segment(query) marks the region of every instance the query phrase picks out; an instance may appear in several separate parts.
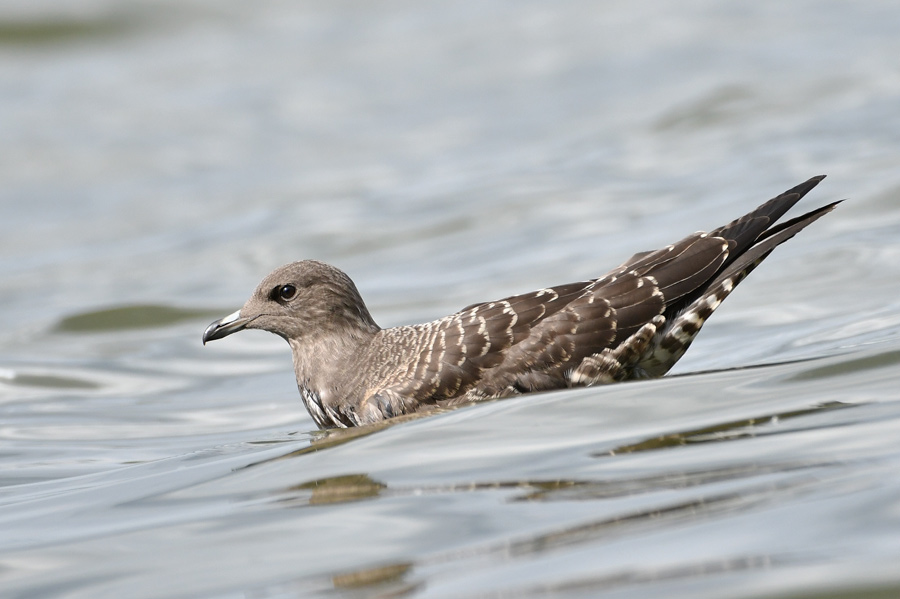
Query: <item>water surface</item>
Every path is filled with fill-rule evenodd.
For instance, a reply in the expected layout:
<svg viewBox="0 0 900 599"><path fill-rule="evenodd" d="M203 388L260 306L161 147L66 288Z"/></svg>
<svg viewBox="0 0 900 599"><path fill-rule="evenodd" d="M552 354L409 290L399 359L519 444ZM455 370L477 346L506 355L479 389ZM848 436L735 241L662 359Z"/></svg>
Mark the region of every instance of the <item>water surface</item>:
<svg viewBox="0 0 900 599"><path fill-rule="evenodd" d="M648 597L892 597L900 593L900 368L900 169L900 43L896 35L900 6L882 2L685 2L674 13L665 3L467 2L428 6L410 2L113 2L5 2L0 11L0 588L4 597ZM534 395L346 433L317 431L297 395L287 347L278 338L251 331L202 348L199 337L209 321L234 311L270 269L301 257L325 260L350 273L382 326L437 318L471 303L601 274L630 255L727 222L781 191L820 172L830 175L797 209L849 200L772 255L719 310L670 378Z"/></svg>

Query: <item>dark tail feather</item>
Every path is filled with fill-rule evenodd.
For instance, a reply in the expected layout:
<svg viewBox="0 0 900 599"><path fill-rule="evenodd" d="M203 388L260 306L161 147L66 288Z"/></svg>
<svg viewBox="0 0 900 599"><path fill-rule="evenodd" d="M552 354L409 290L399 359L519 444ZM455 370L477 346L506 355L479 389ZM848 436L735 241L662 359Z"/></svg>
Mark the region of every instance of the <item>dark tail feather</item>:
<svg viewBox="0 0 900 599"><path fill-rule="evenodd" d="M837 206L841 201L827 205L763 231L757 235L756 242L725 264L708 284L704 285L685 299L669 306L666 312L666 325L653 341L652 347L642 357L638 368L647 376L661 376L667 372L688 348L704 323L722 302L755 267L759 265L776 247ZM807 181L808 187L804 193L813 187L822 177ZM797 201L790 198L786 200L792 204ZM786 198L788 194L783 194L778 198ZM739 223L743 218L734 223Z"/></svg>
<svg viewBox="0 0 900 599"><path fill-rule="evenodd" d="M708 235L722 237L729 241L729 258L723 266L727 268L729 264L733 263L751 247L763 238L771 235L766 231L804 196L826 177L823 175L812 178L777 196L771 200L763 204L753 211L728 224L711 231Z"/></svg>
<svg viewBox="0 0 900 599"><path fill-rule="evenodd" d="M778 224L765 231L758 239L759 242L779 232L807 219L811 219L802 226L799 230L814 221L822 215L830 211L844 200L839 200L803 215Z"/></svg>
<svg viewBox="0 0 900 599"><path fill-rule="evenodd" d="M731 277L735 277L734 285L748 275L774 248L791 238L804 228L825 214L833 210L842 201L837 201L775 226L763 232L759 237L757 243L724 267L708 287L714 287L723 280Z"/></svg>

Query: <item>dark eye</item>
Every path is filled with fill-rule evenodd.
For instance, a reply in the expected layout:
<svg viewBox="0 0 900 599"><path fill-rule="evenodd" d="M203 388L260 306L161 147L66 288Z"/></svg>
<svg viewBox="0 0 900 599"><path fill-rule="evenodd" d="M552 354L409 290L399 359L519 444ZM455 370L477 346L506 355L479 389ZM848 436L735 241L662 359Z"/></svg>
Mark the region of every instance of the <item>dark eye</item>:
<svg viewBox="0 0 900 599"><path fill-rule="evenodd" d="M290 284L286 284L281 286L274 289L274 295L278 300L286 302L293 300L297 294L297 289L294 285Z"/></svg>

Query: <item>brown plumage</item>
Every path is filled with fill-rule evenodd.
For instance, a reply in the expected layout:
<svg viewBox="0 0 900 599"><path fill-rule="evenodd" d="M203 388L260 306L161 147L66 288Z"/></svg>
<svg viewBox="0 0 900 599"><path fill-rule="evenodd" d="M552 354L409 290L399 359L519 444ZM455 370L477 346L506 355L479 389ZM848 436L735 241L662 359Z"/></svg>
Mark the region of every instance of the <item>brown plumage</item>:
<svg viewBox="0 0 900 599"><path fill-rule="evenodd" d="M353 282L345 273L324 263L306 260L283 266L266 277L240 311L211 324L203 334L204 343L246 328L266 330L284 337L291 346L298 385L309 412L320 428L357 426L424 409L535 391L663 376L685 352L706 320L736 285L777 246L835 207L836 202L776 225L783 214L825 177L819 176L797 186L742 217L708 233L695 233L661 250L639 253L599 279L567 284L471 306L430 323L382 329L374 322Z"/></svg>

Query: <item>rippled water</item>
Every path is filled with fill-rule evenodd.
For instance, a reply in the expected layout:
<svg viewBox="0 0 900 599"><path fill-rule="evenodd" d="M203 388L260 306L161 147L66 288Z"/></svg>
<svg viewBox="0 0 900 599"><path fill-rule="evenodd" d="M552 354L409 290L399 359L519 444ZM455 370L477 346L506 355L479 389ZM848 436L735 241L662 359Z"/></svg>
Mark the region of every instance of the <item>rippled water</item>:
<svg viewBox="0 0 900 599"><path fill-rule="evenodd" d="M0 595L4 597L597 597L893 597L900 594L900 151L900 5L887 2L684 2L680 3L496 2L415 3L42 0L0 6ZM251 331L202 348L199 337L207 323L238 308L265 273L283 263L310 256L338 265L353 277L382 326L437 318L470 303L600 274L632 254L723 223L819 172L830 175L799 207L808 209L842 197L850 200L781 248L724 304L670 378L545 394L475 406L375 429L318 433L298 398L287 348L280 339Z"/></svg>

